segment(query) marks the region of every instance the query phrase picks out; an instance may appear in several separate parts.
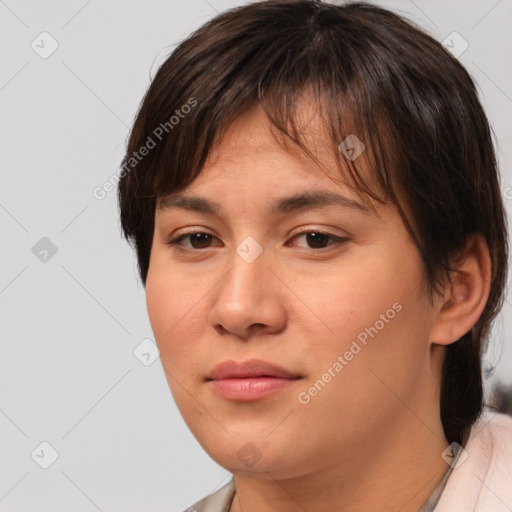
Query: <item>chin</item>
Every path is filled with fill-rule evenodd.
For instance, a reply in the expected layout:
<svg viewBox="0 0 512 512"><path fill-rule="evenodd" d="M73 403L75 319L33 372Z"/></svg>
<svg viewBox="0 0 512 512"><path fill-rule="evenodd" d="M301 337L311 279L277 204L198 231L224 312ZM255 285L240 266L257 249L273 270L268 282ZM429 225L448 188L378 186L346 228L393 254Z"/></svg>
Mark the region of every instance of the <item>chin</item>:
<svg viewBox="0 0 512 512"><path fill-rule="evenodd" d="M265 439L266 434L259 438L246 431L245 435L235 436L223 442L216 440L202 444L203 448L216 463L232 473L242 475L260 475L265 479L271 478L269 474L273 476L280 475L284 477L289 474L290 466L296 464L289 458L292 453L295 460L297 456L296 446L283 446L277 439Z"/></svg>

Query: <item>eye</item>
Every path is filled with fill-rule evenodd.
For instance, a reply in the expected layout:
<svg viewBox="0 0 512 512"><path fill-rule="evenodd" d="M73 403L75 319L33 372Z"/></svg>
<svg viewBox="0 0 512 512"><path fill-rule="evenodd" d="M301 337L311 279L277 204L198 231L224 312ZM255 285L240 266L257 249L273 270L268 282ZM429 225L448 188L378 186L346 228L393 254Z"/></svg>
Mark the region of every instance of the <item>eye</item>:
<svg viewBox="0 0 512 512"><path fill-rule="evenodd" d="M347 238L339 237L332 234L309 228L304 230L293 236L291 240L297 239L304 237L309 247L305 247L305 249L314 251L328 248L329 246L347 241ZM211 243L216 237L210 233L196 230L192 232L182 234L166 242L170 247L177 246L186 249L207 249L211 247ZM187 238L190 243L188 246L182 245Z"/></svg>
<svg viewBox="0 0 512 512"><path fill-rule="evenodd" d="M202 249L209 248L209 243L216 237L207 232L197 231L185 233L166 242L170 246L179 246L183 247L182 241L188 238L192 245L186 248L198 249Z"/></svg>
<svg viewBox="0 0 512 512"><path fill-rule="evenodd" d="M309 228L295 235L292 240L304 237L309 247L306 247L306 249L314 250L317 249L323 249L334 244L341 243L348 240L347 238L339 237L332 234ZM328 243L329 240L333 241L333 243Z"/></svg>

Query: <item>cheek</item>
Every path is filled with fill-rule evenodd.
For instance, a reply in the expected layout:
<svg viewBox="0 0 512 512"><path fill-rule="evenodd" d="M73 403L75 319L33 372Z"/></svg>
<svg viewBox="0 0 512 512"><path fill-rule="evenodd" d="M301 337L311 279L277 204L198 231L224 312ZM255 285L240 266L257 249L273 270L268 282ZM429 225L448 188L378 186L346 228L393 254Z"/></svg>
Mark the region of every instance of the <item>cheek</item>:
<svg viewBox="0 0 512 512"><path fill-rule="evenodd" d="M367 416L372 411L385 415L396 407L401 408L401 400L409 404L419 392L425 377L429 371L429 341L428 337L430 322L429 308L425 292L421 286L422 276L416 265L406 265L404 261L398 272L374 274L368 283L367 293L354 296L354 311L351 317L344 315L344 319L350 330L343 339L343 353L351 359L344 371L344 378L338 381L340 393L350 390L345 407L359 409L361 416L367 420Z"/></svg>
<svg viewBox="0 0 512 512"><path fill-rule="evenodd" d="M165 332L170 329L175 321L175 315L178 313L176 309L176 291L173 283L159 272L155 270L154 266L149 268L146 284L146 304L149 318L153 332L159 343L162 343Z"/></svg>
<svg viewBox="0 0 512 512"><path fill-rule="evenodd" d="M415 289L421 281L421 270L413 254L398 260L395 253L386 254L381 250L369 250L361 256L361 251L357 253L357 258L350 255L340 264L325 268L313 278L311 272L303 272L299 277L293 275L294 289L306 308L300 308L301 304L297 300L298 312L304 310L304 315L294 315L294 320L301 324L301 330L307 332L315 326L317 343L338 349L376 323L379 331L389 330L391 323L398 327L406 315L396 311L407 303L416 301ZM326 334L324 338L317 336L321 330ZM333 340L340 341L336 347L332 345ZM415 309L418 305L414 305L407 310Z"/></svg>
<svg viewBox="0 0 512 512"><path fill-rule="evenodd" d="M382 376L393 385L403 387L425 363L428 353L429 305L422 284L423 275L421 263L414 249L404 245L403 250L369 251L365 257L352 261L347 258L343 265L322 276L312 287L311 277L303 276L297 284L304 292L304 302L309 305L317 318L316 323L310 312L302 318L301 332L306 333L315 349L313 356L316 370L314 377L331 367L338 357L347 354L347 364L342 372L345 378L335 379L338 384L346 389L356 387L360 390L356 394L361 400L365 400L364 388L373 384L376 378L370 371ZM313 324L320 327L325 335L319 336L320 331L312 332Z"/></svg>
<svg viewBox="0 0 512 512"><path fill-rule="evenodd" d="M169 271L157 263L149 268L146 284L146 304L149 318L156 342L161 354L162 363L167 367L176 369L187 363L187 354L194 348L190 340L199 339L199 330L203 324L197 320L201 310L200 290L190 284L190 279L180 279L178 275Z"/></svg>
<svg viewBox="0 0 512 512"><path fill-rule="evenodd" d="M160 354L160 360L170 390L177 406L186 421L203 412L197 409L196 401L190 399L190 390L194 390L203 375L205 369L198 366L201 362L197 355L197 344L195 340L201 339L204 325L199 316L207 313L201 312L201 303L198 296L199 292L197 287L190 286L190 280L182 280L173 273L171 277L167 272L159 272L156 264L148 273L146 284L146 303L150 322ZM191 429L195 425L188 425Z"/></svg>

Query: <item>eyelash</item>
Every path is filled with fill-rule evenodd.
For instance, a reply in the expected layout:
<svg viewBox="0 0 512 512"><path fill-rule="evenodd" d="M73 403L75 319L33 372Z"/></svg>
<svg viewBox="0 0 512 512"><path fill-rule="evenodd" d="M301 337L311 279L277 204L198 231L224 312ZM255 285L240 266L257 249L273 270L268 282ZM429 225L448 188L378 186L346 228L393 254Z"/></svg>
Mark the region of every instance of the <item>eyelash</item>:
<svg viewBox="0 0 512 512"><path fill-rule="evenodd" d="M335 241L334 243L322 248L301 248L304 250L319 253L317 252L326 251L334 245L348 241L348 238L339 237L323 231L309 228L305 228L294 234L293 239L301 235L313 233L325 236ZM196 234L202 234L209 235L215 238L212 234L205 231L196 230L186 233L184 233L166 242L166 244L172 247L176 246L181 247L182 250L186 251L199 252L203 250L210 249L210 247L202 248L204 249L185 248L180 245L181 241L190 236Z"/></svg>

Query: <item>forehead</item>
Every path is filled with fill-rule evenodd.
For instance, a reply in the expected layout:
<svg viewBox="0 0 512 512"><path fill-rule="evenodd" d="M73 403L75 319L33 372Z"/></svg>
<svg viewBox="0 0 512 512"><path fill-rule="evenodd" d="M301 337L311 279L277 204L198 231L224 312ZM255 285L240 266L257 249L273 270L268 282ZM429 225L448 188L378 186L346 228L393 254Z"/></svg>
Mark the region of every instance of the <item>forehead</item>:
<svg viewBox="0 0 512 512"><path fill-rule="evenodd" d="M205 168L220 158L227 159L241 153L253 155L255 157L263 157L267 154L281 155L302 160L307 158L303 151L286 135L281 132L270 120L261 105L257 103L240 115L221 132L209 153ZM305 98L301 102L293 121L297 127L300 138L320 161L325 164L327 168L331 167L335 160L332 154L332 141L327 135L325 128L310 99ZM286 132L291 132L290 126Z"/></svg>
<svg viewBox="0 0 512 512"><path fill-rule="evenodd" d="M161 196L158 202L158 213L174 209L186 210L217 215L223 215L223 203L230 204L233 194L242 199L259 201L261 209L272 215L278 216L307 209L333 206L350 208L361 213L370 214L372 209L345 181L336 166L336 156L333 152L333 142L327 138L322 124L308 104L303 110L301 122L304 127L304 134L313 157L306 155L303 150L287 141L270 122L262 108L257 105L231 123L211 152L200 175L185 189L178 193L172 193Z"/></svg>
<svg viewBox="0 0 512 512"><path fill-rule="evenodd" d="M283 188L289 188L290 170L295 172L295 182L301 179L301 172L315 182L322 178L352 189L353 194L368 202L368 198L361 195L352 178L354 171L376 190L378 186L375 177L375 173L370 171L370 167L363 150L357 158L357 162L347 158L348 153L340 151L343 141L333 140L326 125L325 118L319 115L318 108L308 95L301 101L293 120L299 144L286 135L294 132L289 125L286 134L282 133L270 120L261 106L256 104L239 116L217 135L217 139L210 150L208 156L199 176L193 182L192 189L206 182L236 180L243 181L244 175L243 170L252 169L254 179L270 168L278 181L281 172L283 180L278 184ZM349 139L354 137L353 133Z"/></svg>

